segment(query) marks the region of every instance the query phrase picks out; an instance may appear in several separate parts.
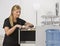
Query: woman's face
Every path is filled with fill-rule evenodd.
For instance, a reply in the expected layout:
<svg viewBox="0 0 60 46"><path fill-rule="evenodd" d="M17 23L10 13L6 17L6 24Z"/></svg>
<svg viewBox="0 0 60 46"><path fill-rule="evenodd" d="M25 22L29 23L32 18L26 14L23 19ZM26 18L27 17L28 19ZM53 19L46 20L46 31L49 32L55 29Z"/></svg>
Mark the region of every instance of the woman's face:
<svg viewBox="0 0 60 46"><path fill-rule="evenodd" d="M15 18L19 18L20 14L21 14L21 10L19 9L15 9L13 12L14 19Z"/></svg>

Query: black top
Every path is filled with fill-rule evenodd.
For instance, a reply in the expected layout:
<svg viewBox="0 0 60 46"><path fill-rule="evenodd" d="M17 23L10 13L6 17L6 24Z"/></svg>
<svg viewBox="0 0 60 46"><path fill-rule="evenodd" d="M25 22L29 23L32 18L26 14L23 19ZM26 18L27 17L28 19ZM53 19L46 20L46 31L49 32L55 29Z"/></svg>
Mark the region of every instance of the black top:
<svg viewBox="0 0 60 46"><path fill-rule="evenodd" d="M7 43L13 44L11 43L17 44L18 42L18 34L19 28L16 28L14 32L8 36L5 34L4 40L4 44L9 44ZM18 18L17 17L17 22L14 22L14 25L18 24L23 25L27 22L22 19ZM6 19L5 20L3 26L3 28L7 26L7 27L12 28L9 21L9 18L8 18Z"/></svg>

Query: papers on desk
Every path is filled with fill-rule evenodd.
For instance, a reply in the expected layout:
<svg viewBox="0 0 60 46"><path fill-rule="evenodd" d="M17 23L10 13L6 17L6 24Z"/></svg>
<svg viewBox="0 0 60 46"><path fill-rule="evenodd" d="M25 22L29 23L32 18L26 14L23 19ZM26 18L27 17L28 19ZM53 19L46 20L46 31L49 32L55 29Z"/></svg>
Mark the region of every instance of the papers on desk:
<svg viewBox="0 0 60 46"><path fill-rule="evenodd" d="M21 29L21 31L35 31L35 28L29 28L27 29Z"/></svg>

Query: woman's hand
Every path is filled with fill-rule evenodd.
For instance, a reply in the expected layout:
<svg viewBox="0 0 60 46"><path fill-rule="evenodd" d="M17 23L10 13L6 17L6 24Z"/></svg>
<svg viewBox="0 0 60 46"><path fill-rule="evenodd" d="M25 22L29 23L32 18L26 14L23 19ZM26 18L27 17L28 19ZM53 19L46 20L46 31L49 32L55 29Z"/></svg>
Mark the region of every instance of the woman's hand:
<svg viewBox="0 0 60 46"><path fill-rule="evenodd" d="M14 26L17 27L21 29L22 27L22 26L18 24Z"/></svg>
<svg viewBox="0 0 60 46"><path fill-rule="evenodd" d="M29 27L24 25L23 24L22 29L28 29Z"/></svg>
<svg viewBox="0 0 60 46"><path fill-rule="evenodd" d="M25 25L26 26L32 28L34 27L34 25L30 23L26 22Z"/></svg>

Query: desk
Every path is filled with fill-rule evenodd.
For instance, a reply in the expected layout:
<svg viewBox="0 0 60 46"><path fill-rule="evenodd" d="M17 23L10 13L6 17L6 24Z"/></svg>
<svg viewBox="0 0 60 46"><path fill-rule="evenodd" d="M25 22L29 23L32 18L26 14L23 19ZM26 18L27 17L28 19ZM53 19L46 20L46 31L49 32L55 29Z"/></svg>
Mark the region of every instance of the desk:
<svg viewBox="0 0 60 46"><path fill-rule="evenodd" d="M25 31L21 30L20 33L20 41L35 41L35 37L36 31L34 30L27 30Z"/></svg>

